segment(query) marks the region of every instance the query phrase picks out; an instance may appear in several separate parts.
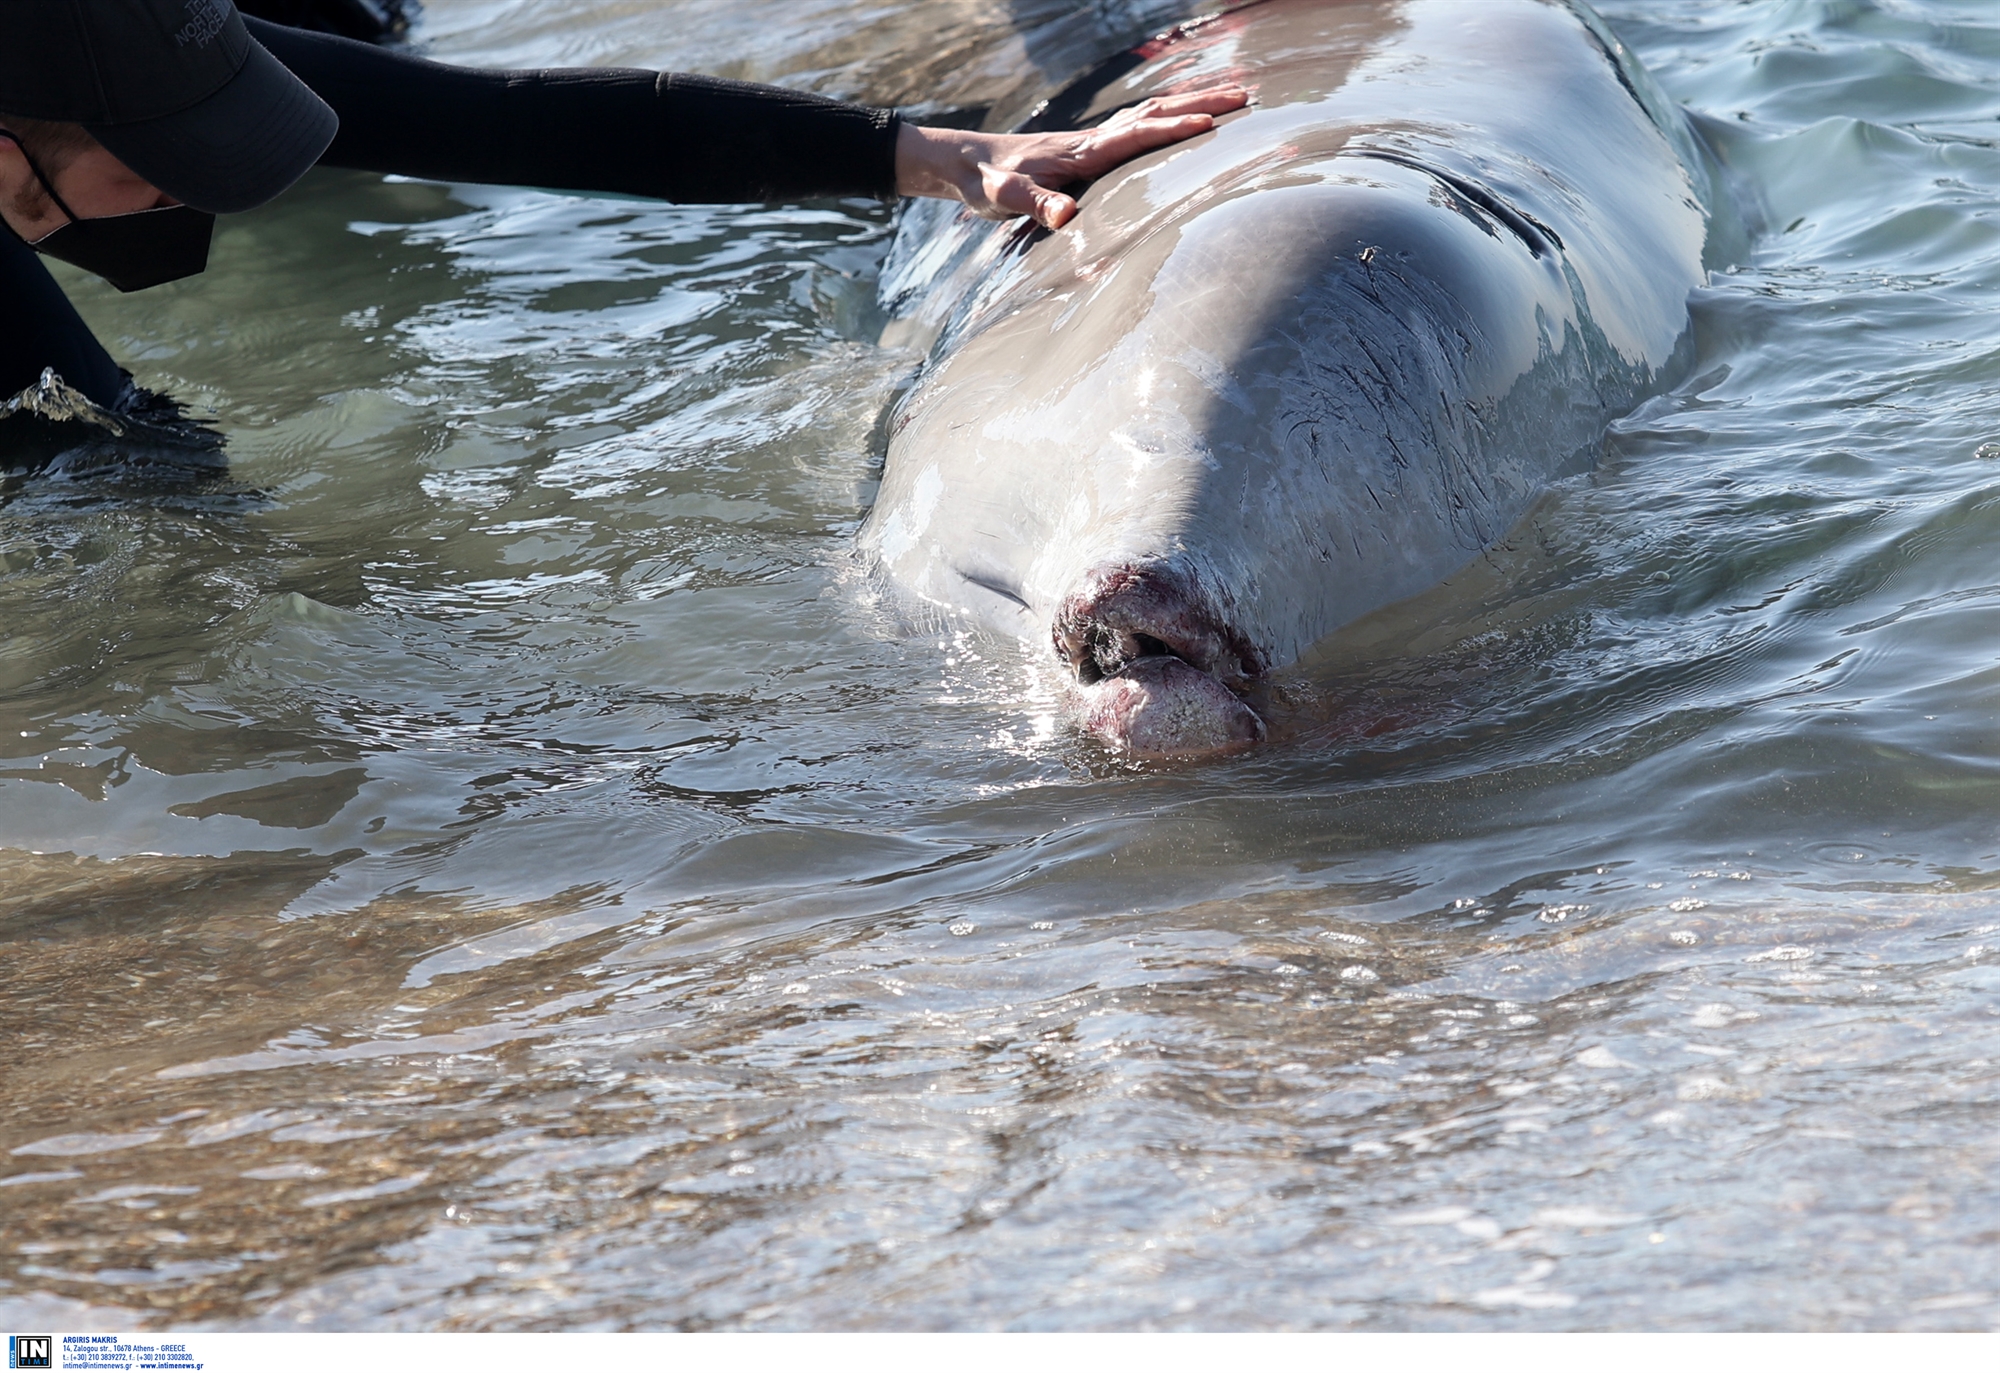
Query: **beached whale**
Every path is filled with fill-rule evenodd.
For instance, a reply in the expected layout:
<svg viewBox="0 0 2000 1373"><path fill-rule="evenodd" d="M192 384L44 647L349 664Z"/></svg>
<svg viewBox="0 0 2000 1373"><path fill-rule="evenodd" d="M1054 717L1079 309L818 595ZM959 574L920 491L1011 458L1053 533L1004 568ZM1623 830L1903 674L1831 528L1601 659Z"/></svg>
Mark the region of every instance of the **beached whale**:
<svg viewBox="0 0 2000 1373"><path fill-rule="evenodd" d="M1149 95L1240 83L1257 103L1205 136L1133 161L1089 188L1075 221L1055 234L919 207L907 216L883 277L893 339L931 345L927 363L894 416L878 499L861 532L861 547L891 578L932 606L1050 646L1071 679L1080 722L1115 747L1143 754L1193 753L1258 741L1266 726L1241 693L1344 623L1444 580L1505 534L1551 481L1592 463L1606 423L1679 378L1691 354L1687 297L1703 280L1711 173L1683 118L1594 13L1567 0L1258 0L1117 58L1051 101L1039 124L1091 123Z"/></svg>

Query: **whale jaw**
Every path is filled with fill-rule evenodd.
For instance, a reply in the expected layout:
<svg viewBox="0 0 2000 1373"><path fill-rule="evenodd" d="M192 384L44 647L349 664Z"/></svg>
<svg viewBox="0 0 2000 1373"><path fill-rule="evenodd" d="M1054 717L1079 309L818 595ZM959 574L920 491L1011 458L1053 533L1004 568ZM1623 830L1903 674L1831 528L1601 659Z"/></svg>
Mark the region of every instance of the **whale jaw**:
<svg viewBox="0 0 2000 1373"><path fill-rule="evenodd" d="M1147 655L1084 689L1083 726L1114 750L1144 758L1185 758L1234 752L1264 741L1267 731L1261 717L1216 678L1170 655Z"/></svg>
<svg viewBox="0 0 2000 1373"><path fill-rule="evenodd" d="M1063 599L1051 625L1055 651L1074 678L1082 726L1116 751L1149 758L1191 757L1237 751L1264 741L1268 732L1260 716L1232 689L1261 674L1263 660L1243 635L1228 626L1188 577L1167 564L1104 567L1086 576L1082 588Z"/></svg>

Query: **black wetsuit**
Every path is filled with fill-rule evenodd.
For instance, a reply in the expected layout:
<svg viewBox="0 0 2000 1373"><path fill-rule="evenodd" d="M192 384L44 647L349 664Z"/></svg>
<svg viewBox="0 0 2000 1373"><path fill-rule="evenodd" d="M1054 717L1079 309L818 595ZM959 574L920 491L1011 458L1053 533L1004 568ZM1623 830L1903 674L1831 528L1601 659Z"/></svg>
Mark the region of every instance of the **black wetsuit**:
<svg viewBox="0 0 2000 1373"><path fill-rule="evenodd" d="M835 195L894 195L895 114L775 88L701 77L623 69L488 70L450 66L352 40L245 19L252 35L329 104L340 118L339 132L320 164L448 181L522 185L706 203L785 201ZM34 384L46 367L102 406L114 404L125 379L32 251L12 234L0 232L0 401Z"/></svg>

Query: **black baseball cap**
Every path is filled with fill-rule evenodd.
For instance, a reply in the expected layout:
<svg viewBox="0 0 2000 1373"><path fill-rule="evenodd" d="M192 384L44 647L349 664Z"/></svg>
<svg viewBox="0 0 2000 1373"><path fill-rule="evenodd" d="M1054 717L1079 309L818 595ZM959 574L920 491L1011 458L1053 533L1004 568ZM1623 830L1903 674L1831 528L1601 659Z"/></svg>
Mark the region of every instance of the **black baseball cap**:
<svg viewBox="0 0 2000 1373"><path fill-rule="evenodd" d="M0 0L0 112L33 119L79 123L131 170L179 201L211 213L241 212L270 200L303 175L331 142L339 124L333 110L250 36L232 0Z"/></svg>

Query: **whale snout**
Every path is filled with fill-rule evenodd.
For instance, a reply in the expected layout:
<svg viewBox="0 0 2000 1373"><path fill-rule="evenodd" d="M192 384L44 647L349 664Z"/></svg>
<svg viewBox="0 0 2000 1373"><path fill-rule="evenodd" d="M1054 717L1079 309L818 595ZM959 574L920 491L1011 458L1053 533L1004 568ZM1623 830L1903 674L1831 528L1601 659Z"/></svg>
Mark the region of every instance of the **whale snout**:
<svg viewBox="0 0 2000 1373"><path fill-rule="evenodd" d="M1094 572L1059 607L1052 626L1055 651L1073 675L1080 696L1082 725L1116 750L1151 757L1189 756L1236 750L1261 742L1268 732L1260 716L1233 690L1261 673L1263 662L1244 636L1230 628L1186 576L1168 565L1124 565Z"/></svg>

